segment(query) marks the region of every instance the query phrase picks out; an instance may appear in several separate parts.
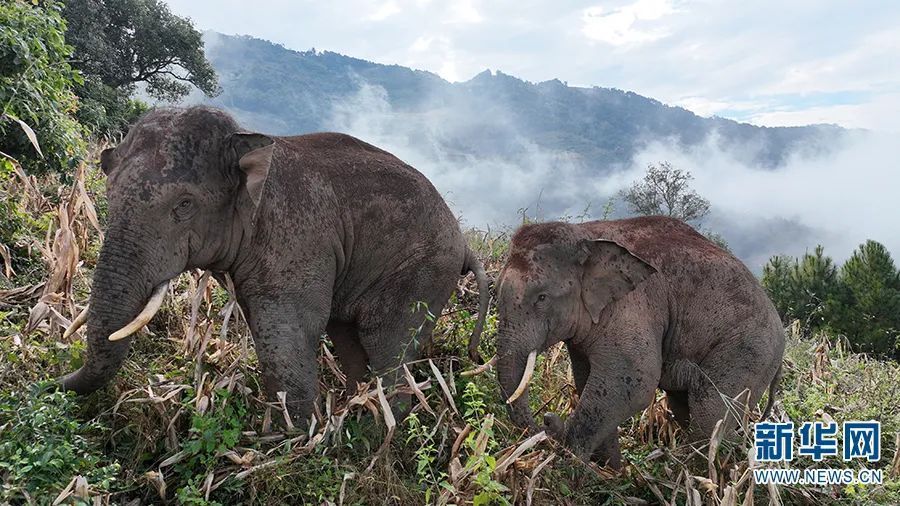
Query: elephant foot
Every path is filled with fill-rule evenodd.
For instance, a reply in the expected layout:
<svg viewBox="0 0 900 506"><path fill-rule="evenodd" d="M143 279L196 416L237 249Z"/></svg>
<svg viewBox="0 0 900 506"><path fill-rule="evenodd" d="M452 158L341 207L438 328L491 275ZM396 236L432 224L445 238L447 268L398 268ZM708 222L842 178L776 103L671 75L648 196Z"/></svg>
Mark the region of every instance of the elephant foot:
<svg viewBox="0 0 900 506"><path fill-rule="evenodd" d="M544 428L548 435L559 441L564 441L565 431L565 424L557 414L552 412L545 413L543 418Z"/></svg>
<svg viewBox="0 0 900 506"><path fill-rule="evenodd" d="M573 442L566 430L566 425L556 413L546 412L543 417L544 431L557 441L566 445L572 453L586 463L593 462L617 471L622 471L622 462L617 433L602 441L595 447L584 447Z"/></svg>
<svg viewBox="0 0 900 506"><path fill-rule="evenodd" d="M623 468L622 460L618 438L618 434L616 433L609 438L600 443L594 450L591 459L599 465L604 466L620 472Z"/></svg>

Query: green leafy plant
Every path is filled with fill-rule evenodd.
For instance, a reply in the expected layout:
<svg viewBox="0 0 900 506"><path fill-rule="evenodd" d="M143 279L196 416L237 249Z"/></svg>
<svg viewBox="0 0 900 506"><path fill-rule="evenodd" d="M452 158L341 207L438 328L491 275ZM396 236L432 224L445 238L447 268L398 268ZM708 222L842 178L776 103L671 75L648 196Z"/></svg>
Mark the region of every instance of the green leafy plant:
<svg viewBox="0 0 900 506"><path fill-rule="evenodd" d="M473 380L465 385L463 394L464 410L464 418L470 425L479 426L484 417L486 412L487 406L485 402L485 393Z"/></svg>
<svg viewBox="0 0 900 506"><path fill-rule="evenodd" d="M426 486L425 502L430 503L431 498L436 489L452 487L447 480L447 474L442 471L435 471L435 464L438 453L438 448L434 438L438 426L431 428L423 425L417 413L410 413L404 422L406 426L407 436L405 440L407 444L419 445L414 452L416 464L415 473L419 484Z"/></svg>
<svg viewBox="0 0 900 506"><path fill-rule="evenodd" d="M42 498L58 494L75 476L82 475L94 489L109 490L115 482L120 468L118 463L105 461L102 446L90 436L97 436L106 429L95 420L83 422L76 417L78 406L72 393L53 392L48 393L36 388L22 395L15 395L11 392L5 393L0 401L0 474L3 478L0 490L0 502L25 500L26 496Z"/></svg>
<svg viewBox="0 0 900 506"><path fill-rule="evenodd" d="M505 494L510 491L506 486L494 479L493 474L496 468L497 462L492 453L499 446L493 426L491 418L485 418L478 423L479 431L475 431L467 437L464 444L470 455L465 465L465 469L470 470L474 476L473 480L476 486L476 492L473 498L473 504L479 506L493 504L500 504L507 505L511 504ZM478 447L478 434L486 438L486 444L482 452Z"/></svg>
<svg viewBox="0 0 900 506"><path fill-rule="evenodd" d="M176 466L176 470L182 477L187 485L178 490L179 500L185 501L193 495L199 485L197 479L203 480L211 470L215 468L216 460L223 454L238 444L247 414L247 407L242 397L234 395L225 390L216 390L215 395L217 400L215 409L202 413L194 411L187 439L183 441L181 450L185 456ZM192 403L187 408L194 410Z"/></svg>
<svg viewBox="0 0 900 506"><path fill-rule="evenodd" d="M81 82L81 76L68 64L72 48L65 41L66 24L60 13L63 4L53 0L38 3L21 0L12 0L0 4L0 109L0 150L18 160L29 173L68 172L85 153L84 130L75 118L77 99L72 89Z"/></svg>

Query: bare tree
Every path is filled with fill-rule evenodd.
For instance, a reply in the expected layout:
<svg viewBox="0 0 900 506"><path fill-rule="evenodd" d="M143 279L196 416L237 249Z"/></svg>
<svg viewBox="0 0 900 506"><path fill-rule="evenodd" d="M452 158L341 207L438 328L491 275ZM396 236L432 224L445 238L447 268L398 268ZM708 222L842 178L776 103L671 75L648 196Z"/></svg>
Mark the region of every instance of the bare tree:
<svg viewBox="0 0 900 506"><path fill-rule="evenodd" d="M688 223L702 219L709 213L710 205L709 201L702 197L689 187L689 182L694 179L689 172L674 168L670 163L663 161L658 166L650 163L646 174L641 180L634 182L630 188L621 192L621 196L629 206L633 213L641 215L662 215L676 218Z"/></svg>

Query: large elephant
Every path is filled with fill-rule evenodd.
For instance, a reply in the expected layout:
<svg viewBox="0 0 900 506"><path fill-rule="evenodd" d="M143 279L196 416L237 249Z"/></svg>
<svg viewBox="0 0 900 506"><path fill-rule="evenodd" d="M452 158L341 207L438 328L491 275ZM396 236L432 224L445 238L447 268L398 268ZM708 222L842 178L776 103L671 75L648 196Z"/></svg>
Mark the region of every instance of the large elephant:
<svg viewBox="0 0 900 506"><path fill-rule="evenodd" d="M508 260L502 272L499 286L498 378L514 423L537 431L528 400L528 386L537 354L562 341L568 349L579 402L564 424L553 412L544 415L544 427L580 456L616 467L622 466L616 426L649 405L658 387L667 392L671 411L692 441L709 436L717 421L726 417L727 405L756 404L768 388L770 411L784 350L784 333L778 314L757 280L740 261L678 220L660 216L579 224L549 223L522 226L512 238ZM739 398L737 404L724 401Z"/></svg>
<svg viewBox="0 0 900 506"><path fill-rule="evenodd" d="M196 268L230 274L253 335L266 394L271 400L284 391L291 416L302 422L312 413L317 392L317 352L319 339L327 330L351 386L370 370L394 380L399 364L417 357L420 347L431 338L433 324L427 313L439 314L463 274L474 271L482 294L475 335L481 332L489 296L483 267L468 248L457 221L438 192L423 175L389 153L350 136L330 132L284 138L242 132L234 120L222 111L205 107L155 109L144 116L117 147L102 152L101 165L107 176L109 222L94 277L87 319L87 346L83 367L60 380L63 388L80 393L93 392L111 379L122 364L133 332L142 327L159 307L169 281L183 271Z"/></svg>

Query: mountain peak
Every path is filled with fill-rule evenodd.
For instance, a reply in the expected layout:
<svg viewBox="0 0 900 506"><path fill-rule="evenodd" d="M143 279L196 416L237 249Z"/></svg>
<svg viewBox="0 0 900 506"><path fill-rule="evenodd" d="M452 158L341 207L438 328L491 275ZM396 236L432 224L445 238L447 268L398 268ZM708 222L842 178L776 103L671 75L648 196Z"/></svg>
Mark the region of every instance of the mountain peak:
<svg viewBox="0 0 900 506"><path fill-rule="evenodd" d="M476 82L484 80L488 80L492 78L494 74L490 69L486 69L472 77L468 82Z"/></svg>

